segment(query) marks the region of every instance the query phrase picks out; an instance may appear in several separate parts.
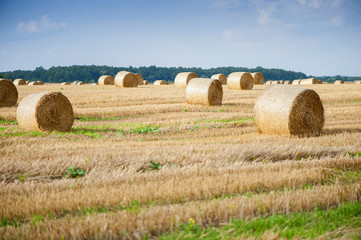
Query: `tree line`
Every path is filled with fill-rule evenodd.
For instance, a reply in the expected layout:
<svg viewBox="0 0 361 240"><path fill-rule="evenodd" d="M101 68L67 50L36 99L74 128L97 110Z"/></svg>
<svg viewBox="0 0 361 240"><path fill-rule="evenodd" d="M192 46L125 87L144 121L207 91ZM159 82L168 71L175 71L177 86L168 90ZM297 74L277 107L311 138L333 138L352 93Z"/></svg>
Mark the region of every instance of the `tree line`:
<svg viewBox="0 0 361 240"><path fill-rule="evenodd" d="M215 74L222 73L227 76L233 72L261 72L264 76L266 80L289 80L305 78L309 77L305 73L272 68L270 69L264 68L259 66L255 68L235 67L220 67L207 69L192 67L159 67L155 66L141 67L122 67L87 65L74 65L72 66L57 66L46 69L41 66L36 68L35 70L19 70L4 72L0 72L0 78L5 78L11 80L21 78L30 81L41 81L53 83L68 82L72 82L78 80L88 83L96 82L101 75L110 75L115 76L120 71L127 71L135 73L140 73L144 79L153 82L156 80L165 80L172 83L179 72L195 72L200 77L208 78ZM332 77L326 77L320 80L332 81Z"/></svg>

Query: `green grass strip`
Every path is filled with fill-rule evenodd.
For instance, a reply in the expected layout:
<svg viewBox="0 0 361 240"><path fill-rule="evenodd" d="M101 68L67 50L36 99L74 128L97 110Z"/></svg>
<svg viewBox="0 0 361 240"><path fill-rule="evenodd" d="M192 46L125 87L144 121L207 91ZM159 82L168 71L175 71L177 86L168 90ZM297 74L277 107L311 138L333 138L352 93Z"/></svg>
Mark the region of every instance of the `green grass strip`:
<svg viewBox="0 0 361 240"><path fill-rule="evenodd" d="M300 213L296 213L288 215L280 214L275 214L268 217L263 217L248 221L244 220L233 220L228 224L218 228L214 227L206 228L202 228L191 218L187 224L182 223L177 231L173 233L160 235L159 239L165 240L174 239L235 239L243 237L260 237L271 232L278 235L279 238L293 239L294 238L309 238L314 239L326 233L331 233L335 231L337 235L332 237L340 237L340 229L353 229L360 233L359 235L351 234L351 238L360 239L361 235L361 203L347 203L336 208L325 210L315 210L314 212Z"/></svg>

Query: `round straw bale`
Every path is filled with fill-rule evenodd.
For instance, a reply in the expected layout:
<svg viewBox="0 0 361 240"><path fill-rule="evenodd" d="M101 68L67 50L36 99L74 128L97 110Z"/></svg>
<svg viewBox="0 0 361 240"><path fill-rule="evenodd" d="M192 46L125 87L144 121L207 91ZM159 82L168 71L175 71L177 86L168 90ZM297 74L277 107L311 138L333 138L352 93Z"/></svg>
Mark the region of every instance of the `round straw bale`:
<svg viewBox="0 0 361 240"><path fill-rule="evenodd" d="M302 79L297 79L293 80L292 84L295 85L296 85L300 84L301 80Z"/></svg>
<svg viewBox="0 0 361 240"><path fill-rule="evenodd" d="M267 85L270 85L272 82L270 79L268 82L267 80L265 84Z"/></svg>
<svg viewBox="0 0 361 240"><path fill-rule="evenodd" d="M70 84L73 85L78 85L76 84L80 81L75 80L77 81L74 81Z"/></svg>
<svg viewBox="0 0 361 240"><path fill-rule="evenodd" d="M61 85L70 85L70 83L68 82L62 82Z"/></svg>
<svg viewBox="0 0 361 240"><path fill-rule="evenodd" d="M277 85L268 87L257 100L254 108L255 116L255 123L257 128L260 133L275 134L292 136L293 135L311 135L320 133L324 124L324 109L320 97L315 91L298 87L286 85Z"/></svg>
<svg viewBox="0 0 361 240"><path fill-rule="evenodd" d="M279 81L272 81L271 84L281 84L281 82Z"/></svg>
<svg viewBox="0 0 361 240"><path fill-rule="evenodd" d="M227 83L227 77L223 74L215 74L211 76L211 79L216 79L220 81L222 85L226 85Z"/></svg>
<svg viewBox="0 0 361 240"><path fill-rule="evenodd" d="M190 80L186 88L186 100L188 104L211 105L222 105L223 91L222 85L219 80L214 79L200 78L195 78Z"/></svg>
<svg viewBox="0 0 361 240"><path fill-rule="evenodd" d="M44 82L42 81L36 81L37 83L37 85L44 85Z"/></svg>
<svg viewBox="0 0 361 240"><path fill-rule="evenodd" d="M76 85L84 85L86 84L82 81L77 81Z"/></svg>
<svg viewBox="0 0 361 240"><path fill-rule="evenodd" d="M30 82L31 81L26 81L26 85L28 85Z"/></svg>
<svg viewBox="0 0 361 240"><path fill-rule="evenodd" d="M168 83L164 80L156 80L154 83L154 85L168 85Z"/></svg>
<svg viewBox="0 0 361 240"><path fill-rule="evenodd" d="M96 83L92 83L89 85L99 85Z"/></svg>
<svg viewBox="0 0 361 240"><path fill-rule="evenodd" d="M12 82L16 85L26 85L26 81L23 79L16 79Z"/></svg>
<svg viewBox="0 0 361 240"><path fill-rule="evenodd" d="M121 71L116 74L114 83L116 87L128 88L131 87L137 87L138 85L138 80L134 73L129 72L125 71Z"/></svg>
<svg viewBox="0 0 361 240"><path fill-rule="evenodd" d="M305 84L318 84L318 80L315 78L308 78L306 79L302 79L299 84L302 84L300 85Z"/></svg>
<svg viewBox="0 0 361 240"><path fill-rule="evenodd" d="M0 79L0 107L10 107L16 105L18 98L18 92L16 87L14 83L6 79Z"/></svg>
<svg viewBox="0 0 361 240"><path fill-rule="evenodd" d="M247 72L232 72L228 77L227 81L227 85L229 89L240 90L250 90L253 88L254 84L254 80L251 74Z"/></svg>
<svg viewBox="0 0 361 240"><path fill-rule="evenodd" d="M361 80L355 80L354 83L357 84L361 84Z"/></svg>
<svg viewBox="0 0 361 240"><path fill-rule="evenodd" d="M134 75L136 76L138 81L138 85L143 85L143 80L144 80L141 74L137 73Z"/></svg>
<svg viewBox="0 0 361 240"><path fill-rule="evenodd" d="M108 75L103 75L99 77L98 81L98 85L114 85L114 78L112 76Z"/></svg>
<svg viewBox="0 0 361 240"><path fill-rule="evenodd" d="M39 85L38 82L34 81L31 81L31 83L30 81L28 85L32 86L35 85Z"/></svg>
<svg viewBox="0 0 361 240"><path fill-rule="evenodd" d="M143 80L143 85L148 85L148 80Z"/></svg>
<svg viewBox="0 0 361 240"><path fill-rule="evenodd" d="M259 72L254 72L256 73L251 73L251 74L254 79L255 86L256 85L260 85L264 84L264 78L263 74Z"/></svg>
<svg viewBox="0 0 361 240"><path fill-rule="evenodd" d="M285 82L282 84L288 85L293 83L290 81L283 81Z"/></svg>
<svg viewBox="0 0 361 240"><path fill-rule="evenodd" d="M344 81L340 80L337 80L333 83L336 84L344 84Z"/></svg>
<svg viewBox="0 0 361 240"><path fill-rule="evenodd" d="M176 75L174 82L175 86L179 88L185 88L190 80L194 78L198 78L198 75L196 73L192 72L181 72Z"/></svg>
<svg viewBox="0 0 361 240"><path fill-rule="evenodd" d="M29 131L35 130L33 131L54 131L52 130L63 132L70 131L73 124L74 119L74 115L71 103L69 101L61 92L44 92L42 93L32 94L25 97L19 104L16 115L18 123L18 127Z"/></svg>

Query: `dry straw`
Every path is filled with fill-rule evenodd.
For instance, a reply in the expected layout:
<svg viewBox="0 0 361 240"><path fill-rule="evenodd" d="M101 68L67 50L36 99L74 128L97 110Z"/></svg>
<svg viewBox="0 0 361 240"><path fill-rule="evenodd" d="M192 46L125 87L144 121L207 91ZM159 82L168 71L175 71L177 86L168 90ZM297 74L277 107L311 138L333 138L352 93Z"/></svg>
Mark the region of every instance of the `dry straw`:
<svg viewBox="0 0 361 240"><path fill-rule="evenodd" d="M303 85L306 84L319 84L319 81L315 78L309 78L301 80L299 84Z"/></svg>
<svg viewBox="0 0 361 240"><path fill-rule="evenodd" d="M23 79L16 79L12 82L16 85L26 85L26 81Z"/></svg>
<svg viewBox="0 0 361 240"><path fill-rule="evenodd" d="M70 83L68 82L62 82L61 85L70 85Z"/></svg>
<svg viewBox="0 0 361 240"><path fill-rule="evenodd" d="M220 81L222 85L226 85L227 83L227 77L223 74L215 74L211 76L211 79L216 79Z"/></svg>
<svg viewBox="0 0 361 240"><path fill-rule="evenodd" d="M80 81L76 81L72 82L72 85L78 85L76 84Z"/></svg>
<svg viewBox="0 0 361 240"><path fill-rule="evenodd" d="M267 80L265 84L267 85L270 85L272 82L270 79L268 82Z"/></svg>
<svg viewBox="0 0 361 240"><path fill-rule="evenodd" d="M290 81L283 81L285 82L282 84L288 85L293 83Z"/></svg>
<svg viewBox="0 0 361 240"><path fill-rule="evenodd" d="M254 79L254 84L256 85L260 85L264 84L264 78L263 74L259 72L254 72L256 73L251 73L251 74Z"/></svg>
<svg viewBox="0 0 361 240"><path fill-rule="evenodd" d="M336 84L344 84L344 81L340 80L337 80L333 83Z"/></svg>
<svg viewBox="0 0 361 240"><path fill-rule="evenodd" d="M138 85L138 80L135 74L130 72L125 71L121 71L116 74L114 83L116 87L128 88L133 87L137 87Z"/></svg>
<svg viewBox="0 0 361 240"><path fill-rule="evenodd" d="M17 102L18 98L18 92L16 87L14 83L6 79L0 79L0 107L8 107L15 106Z"/></svg>
<svg viewBox="0 0 361 240"><path fill-rule="evenodd" d="M296 135L303 135L307 136L312 135L319 134L322 130L324 123L324 109L319 95L314 91L310 89L306 89L299 87L284 85L277 85L268 87L257 100L254 108L255 116L255 123L257 128L260 133L275 134L291 136Z"/></svg>
<svg viewBox="0 0 361 240"><path fill-rule="evenodd" d="M89 85L99 85L96 83L92 83Z"/></svg>
<svg viewBox="0 0 361 240"><path fill-rule="evenodd" d="M281 84L281 82L279 81L272 81L271 84Z"/></svg>
<svg viewBox="0 0 361 240"><path fill-rule="evenodd" d="M76 85L84 85L86 84L82 81L77 81Z"/></svg>
<svg viewBox="0 0 361 240"><path fill-rule="evenodd" d="M148 80L143 80L143 85L148 85Z"/></svg>
<svg viewBox="0 0 361 240"><path fill-rule="evenodd" d="M188 84L186 88L186 100L188 104L211 105L211 106L216 105L222 105L223 91L222 85L219 80L214 79L200 78L193 78Z"/></svg>
<svg viewBox="0 0 361 240"><path fill-rule="evenodd" d="M292 84L295 85L296 85L300 84L301 80L302 79L297 79L293 80Z"/></svg>
<svg viewBox="0 0 361 240"><path fill-rule="evenodd" d="M26 85L28 85L30 82L31 81L26 81Z"/></svg>
<svg viewBox="0 0 361 240"><path fill-rule="evenodd" d="M99 77L98 81L98 85L114 85L114 78L112 76L108 75L103 75Z"/></svg>
<svg viewBox="0 0 361 240"><path fill-rule="evenodd" d="M143 85L143 82L144 80L141 74L137 73L134 75L136 76L138 81L138 85Z"/></svg>
<svg viewBox="0 0 361 240"><path fill-rule="evenodd" d="M175 78L174 83L176 87L181 88L186 88L187 85L190 80L194 78L198 78L198 75L196 73L192 72L181 72L180 74L179 72Z"/></svg>
<svg viewBox="0 0 361 240"><path fill-rule="evenodd" d="M37 85L44 85L44 82L42 81L36 81L37 83Z"/></svg>
<svg viewBox="0 0 361 240"><path fill-rule="evenodd" d="M354 83L357 84L361 84L361 80L355 80Z"/></svg>
<svg viewBox="0 0 361 240"><path fill-rule="evenodd" d="M70 131L73 124L74 119L74 115L71 103L69 101L61 92L45 92L43 93L32 94L25 97L19 104L16 115L19 127L20 128L30 131L59 131L61 132Z"/></svg>
<svg viewBox="0 0 361 240"><path fill-rule="evenodd" d="M247 72L232 72L228 77L227 81L227 85L229 89L238 90L250 90L253 88L254 84L254 80L251 74Z"/></svg>
<svg viewBox="0 0 361 240"><path fill-rule="evenodd" d="M168 85L168 83L164 80L156 80L154 83L154 85Z"/></svg>

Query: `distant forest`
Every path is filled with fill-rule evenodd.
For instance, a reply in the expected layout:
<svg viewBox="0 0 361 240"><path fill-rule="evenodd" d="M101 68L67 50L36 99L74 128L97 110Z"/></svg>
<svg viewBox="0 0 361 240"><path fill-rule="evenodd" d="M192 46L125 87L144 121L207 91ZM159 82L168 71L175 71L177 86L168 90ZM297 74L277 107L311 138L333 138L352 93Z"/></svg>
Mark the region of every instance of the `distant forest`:
<svg viewBox="0 0 361 240"><path fill-rule="evenodd" d="M301 72L289 71L281 69L268 69L260 67L253 68L237 67L221 67L206 69L191 67L192 68L176 67L158 67L154 66L144 67L123 67L101 66L92 65L88 66L84 65L65 66L59 66L46 69L41 66L36 68L35 70L18 70L0 73L0 78L12 80L20 78L30 81L36 81L40 80L46 82L54 83L67 82L72 82L78 80L88 83L96 82L101 75L110 75L115 76L118 71L127 71L135 73L140 73L144 79L153 82L156 80L165 80L169 82L173 82L176 75L180 72L195 72L200 77L208 78L215 74L222 73L227 76L233 72L261 72L264 76L266 80L291 80L311 77ZM338 75L333 77L329 76L318 77L318 79L325 81L344 80L352 80L361 79L361 78L343 77Z"/></svg>

